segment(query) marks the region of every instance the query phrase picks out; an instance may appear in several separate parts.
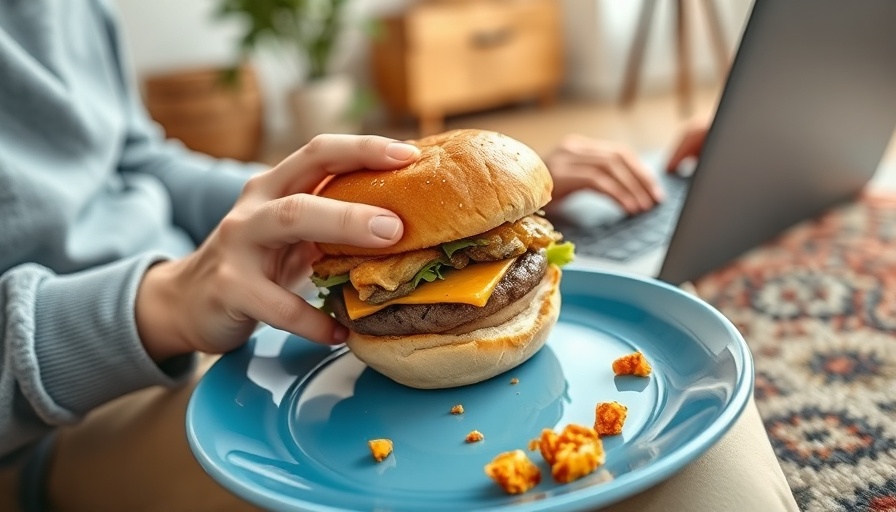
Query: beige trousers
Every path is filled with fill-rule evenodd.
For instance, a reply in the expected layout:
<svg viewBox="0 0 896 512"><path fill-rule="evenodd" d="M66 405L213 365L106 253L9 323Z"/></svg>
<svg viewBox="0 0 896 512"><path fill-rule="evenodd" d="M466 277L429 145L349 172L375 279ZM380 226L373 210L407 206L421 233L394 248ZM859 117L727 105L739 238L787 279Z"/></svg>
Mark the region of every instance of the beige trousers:
<svg viewBox="0 0 896 512"><path fill-rule="evenodd" d="M191 385L176 390L148 389L121 398L94 411L79 425L61 430L51 464L48 499L52 510L63 512L142 512L258 511L216 484L199 466L188 447L184 430L185 409L192 389ZM678 474L649 490L606 509L612 512L727 512L750 511L773 512L798 510L766 435L756 407L751 400L746 411L722 440ZM0 473L0 511L17 511L17 474L9 470ZM196 379L214 360L205 358Z"/></svg>

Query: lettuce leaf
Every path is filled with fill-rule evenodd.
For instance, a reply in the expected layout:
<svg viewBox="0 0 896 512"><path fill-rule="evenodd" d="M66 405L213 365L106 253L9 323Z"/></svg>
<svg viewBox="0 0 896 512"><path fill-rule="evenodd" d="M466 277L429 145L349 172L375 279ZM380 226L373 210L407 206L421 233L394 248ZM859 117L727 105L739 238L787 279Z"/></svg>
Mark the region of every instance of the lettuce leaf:
<svg viewBox="0 0 896 512"><path fill-rule="evenodd" d="M568 241L560 244L552 243L546 248L546 253L549 264L554 264L561 267L573 261L575 247L573 243Z"/></svg>
<svg viewBox="0 0 896 512"><path fill-rule="evenodd" d="M433 260L417 272L413 279L413 287L416 288L421 281L431 282L437 279L445 279L441 272L443 265L442 261L438 260Z"/></svg>
<svg viewBox="0 0 896 512"><path fill-rule="evenodd" d="M484 239L465 239L441 244L441 248L450 259L456 251L469 247L476 246L483 246L488 245L488 241Z"/></svg>
<svg viewBox="0 0 896 512"><path fill-rule="evenodd" d="M335 275L325 279L319 277L313 274L311 277L312 282L319 288L328 288L339 285L343 284L349 281L349 273L344 273L346 274Z"/></svg>

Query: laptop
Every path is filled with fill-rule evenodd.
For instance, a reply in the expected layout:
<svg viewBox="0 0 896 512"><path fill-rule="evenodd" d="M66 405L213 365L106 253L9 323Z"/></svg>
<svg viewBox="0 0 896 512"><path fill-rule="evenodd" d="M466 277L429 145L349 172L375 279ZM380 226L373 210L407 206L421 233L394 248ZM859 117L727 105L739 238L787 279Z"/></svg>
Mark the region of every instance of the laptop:
<svg viewBox="0 0 896 512"><path fill-rule="evenodd" d="M584 191L564 202L551 219L566 238L577 244L575 267L621 271L650 276L676 285L699 277L768 240L794 224L855 197L873 177L896 126L896 4L893 0L755 0L699 160L691 177L657 174L668 196L664 203L645 213L627 218L608 200ZM648 155L648 163L656 169L664 168L664 155Z"/></svg>

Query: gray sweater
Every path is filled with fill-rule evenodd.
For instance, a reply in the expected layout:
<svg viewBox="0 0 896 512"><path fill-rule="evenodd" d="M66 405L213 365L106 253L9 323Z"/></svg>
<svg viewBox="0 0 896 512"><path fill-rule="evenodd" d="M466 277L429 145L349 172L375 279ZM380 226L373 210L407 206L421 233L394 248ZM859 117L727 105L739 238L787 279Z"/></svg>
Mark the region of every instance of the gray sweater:
<svg viewBox="0 0 896 512"><path fill-rule="evenodd" d="M167 141L146 115L127 69L112 10L105 0L0 0L0 361L0 458L23 448L57 426L75 422L93 408L128 392L154 385L175 385L191 367L190 358L172 361L162 369L148 358L137 336L134 314L135 291L147 266L158 259L186 254L204 238L232 205L248 175L248 166L206 158Z"/></svg>

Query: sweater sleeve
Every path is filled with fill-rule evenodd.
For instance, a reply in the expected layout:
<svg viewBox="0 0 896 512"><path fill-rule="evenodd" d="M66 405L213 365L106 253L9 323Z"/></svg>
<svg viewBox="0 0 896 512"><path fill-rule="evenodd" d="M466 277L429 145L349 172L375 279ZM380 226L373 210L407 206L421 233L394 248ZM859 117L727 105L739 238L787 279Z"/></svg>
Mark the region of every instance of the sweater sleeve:
<svg viewBox="0 0 896 512"><path fill-rule="evenodd" d="M104 15L109 39L109 45L115 55L126 115L126 132L119 163L119 171L125 173L134 172L154 175L163 183L172 199L174 223L186 231L198 245L203 240L233 205L247 179L254 173L265 169L261 164L249 164L227 159L219 159L186 149L178 140L166 139L162 129L149 117L133 79L134 75L127 61L123 42L114 13L108 2L100 2L101 11Z"/></svg>
<svg viewBox="0 0 896 512"><path fill-rule="evenodd" d="M153 362L146 353L138 336L134 311L137 289L146 269L161 258L146 254L75 274L57 275L40 265L28 264L15 267L0 276L0 360L0 457L17 450L56 426L76 422L88 411L121 395L153 385L175 386L189 376L194 366L194 356L177 357L160 366Z"/></svg>

